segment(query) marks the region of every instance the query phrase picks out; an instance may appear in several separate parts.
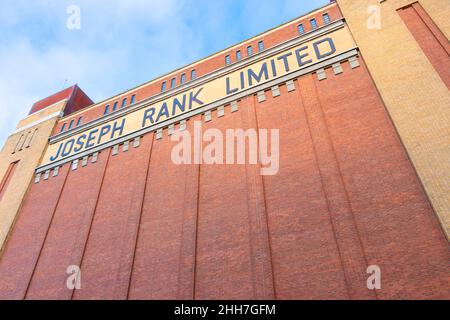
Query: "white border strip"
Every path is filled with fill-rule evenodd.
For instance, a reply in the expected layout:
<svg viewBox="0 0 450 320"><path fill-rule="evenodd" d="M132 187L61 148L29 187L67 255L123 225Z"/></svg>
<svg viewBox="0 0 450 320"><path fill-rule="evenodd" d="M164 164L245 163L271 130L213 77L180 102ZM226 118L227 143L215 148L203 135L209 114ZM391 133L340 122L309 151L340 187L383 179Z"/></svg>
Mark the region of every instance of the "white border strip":
<svg viewBox="0 0 450 320"><path fill-rule="evenodd" d="M13 135L23 131L31 128L41 123L51 119L55 117L62 117L64 113L61 111L57 111L45 117L38 119L38 120L17 129L11 134Z"/></svg>

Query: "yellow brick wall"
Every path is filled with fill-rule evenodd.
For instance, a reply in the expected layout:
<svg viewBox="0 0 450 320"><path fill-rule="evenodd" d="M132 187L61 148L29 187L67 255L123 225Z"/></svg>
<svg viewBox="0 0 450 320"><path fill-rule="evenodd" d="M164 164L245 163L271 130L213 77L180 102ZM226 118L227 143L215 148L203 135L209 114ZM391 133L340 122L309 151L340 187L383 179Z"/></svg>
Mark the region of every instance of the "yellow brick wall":
<svg viewBox="0 0 450 320"><path fill-rule="evenodd" d="M450 236L450 94L447 88L401 19L396 10L416 1L406 0L387 0L381 3L377 0L337 0L358 46L395 125L434 208L449 239ZM450 1L420 0L421 5L448 38L450 34ZM379 5L381 9L381 30L367 28L368 5Z"/></svg>
<svg viewBox="0 0 450 320"><path fill-rule="evenodd" d="M19 122L16 128L17 129L22 128L33 123L53 114L60 111L63 104L64 104L68 101L67 100L63 100L61 101L56 103L43 109L38 112L34 113L23 119Z"/></svg>
<svg viewBox="0 0 450 320"><path fill-rule="evenodd" d="M19 160L18 164L10 182L0 202L0 253L3 248L5 241L19 211L23 199L34 176L34 170L38 165L47 146L48 139L52 132L59 116L55 115L64 109L66 101L62 101L54 105L24 119L18 125L18 132L11 135L6 141L0 154L0 180L4 177L10 164ZM32 140L30 147L13 153L20 138L24 134L35 131L36 128L37 130ZM52 115L54 115L52 118L39 123L35 123Z"/></svg>

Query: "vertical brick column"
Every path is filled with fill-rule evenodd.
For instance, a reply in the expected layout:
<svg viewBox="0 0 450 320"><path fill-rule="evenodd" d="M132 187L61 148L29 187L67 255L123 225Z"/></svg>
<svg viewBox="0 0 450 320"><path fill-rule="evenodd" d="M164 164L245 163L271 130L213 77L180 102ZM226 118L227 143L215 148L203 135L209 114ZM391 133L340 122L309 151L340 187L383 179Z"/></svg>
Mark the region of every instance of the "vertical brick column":
<svg viewBox="0 0 450 320"><path fill-rule="evenodd" d="M200 167L199 163L190 165L180 165L185 169L184 184L185 189L183 197L184 206L181 212L182 216L182 227L180 248L179 257L178 282L177 299L190 300L195 298L195 280L196 264L197 246L198 224L198 207L199 195ZM188 121L186 130L193 133L193 120L201 121L200 115Z"/></svg>
<svg viewBox="0 0 450 320"><path fill-rule="evenodd" d="M150 164L136 248L128 298L133 299L192 299L194 291L194 268L196 241L196 227L198 168L194 165L175 165L171 158L171 152L176 143L171 142L166 130L164 130L162 139L155 139L151 153ZM190 120L187 125L191 128Z"/></svg>
<svg viewBox="0 0 450 320"><path fill-rule="evenodd" d="M350 298L359 299L366 298L368 299L376 297L373 291L369 291L366 286L366 271L367 265L362 245L359 236L357 227L354 220L353 211L344 183L342 179L342 175L324 117L320 98L317 92L316 86L317 76L309 74L298 79L299 97L303 103L316 157L322 184L327 204L327 209L329 214L339 251L341 262L344 270L347 287ZM327 72L332 72L329 68Z"/></svg>
<svg viewBox="0 0 450 320"><path fill-rule="evenodd" d="M251 255L254 281L255 299L275 299L275 285L273 277L272 261L272 256L269 235L263 176L261 174L261 164L254 165L246 163L245 168L245 175L247 182L247 194L248 216L250 229ZM240 102L240 112L242 120L242 128L254 128L259 135L259 127L256 115L256 96L248 96ZM270 139L270 131L268 131L268 144L273 143ZM247 143L246 148L246 154L249 155L249 146ZM259 143L258 148L262 147Z"/></svg>
<svg viewBox="0 0 450 320"><path fill-rule="evenodd" d="M145 185L147 181L147 174L153 138L153 133L142 137L139 148L130 147L125 153L122 146L118 155L110 157L94 218L92 224L81 264L81 290L74 290L73 299L127 299L128 289L133 262L136 241L144 195Z"/></svg>
<svg viewBox="0 0 450 320"><path fill-rule="evenodd" d="M254 274L254 258L252 236L249 213L246 165L230 164L202 164L200 170L199 206L198 219L198 235L196 267L196 299L255 299L257 295L256 287L259 277ZM203 124L203 130L213 129L221 132L225 138L226 129L242 128L241 108L239 105L239 111L232 113L227 106L225 116ZM206 147L210 143L204 142L202 147Z"/></svg>
<svg viewBox="0 0 450 320"><path fill-rule="evenodd" d="M340 257L328 211L318 167L302 101L297 90L303 90L297 86L295 91L288 92L286 86L282 85L279 89L281 95L274 97L270 91L266 92L266 101L255 104L259 128L278 129L280 136L280 164L279 171L276 175L263 177L265 189L265 200L268 219L276 297L278 299L348 299L348 293Z"/></svg>
<svg viewBox="0 0 450 320"><path fill-rule="evenodd" d="M29 284L54 215L57 206L60 201L60 195L66 181L70 165L65 165L60 171L59 175L53 179L45 181L32 185L28 194L20 211L14 228L8 240L3 253L0 259L0 299L24 299Z"/></svg>
<svg viewBox="0 0 450 320"><path fill-rule="evenodd" d="M398 13L409 30L438 74L449 89L450 89L450 42L436 25L420 4L421 3L415 3L406 7L399 9Z"/></svg>
<svg viewBox="0 0 450 320"><path fill-rule="evenodd" d="M67 268L72 265L80 266L86 244L97 205L110 153L110 148L100 153L97 164L80 167L75 171L70 171L64 188L61 192L61 197L57 207L38 261L26 295L26 299L71 299L72 291L67 288L66 283L68 277Z"/></svg>
<svg viewBox="0 0 450 320"><path fill-rule="evenodd" d="M347 195L364 250L368 265L378 265L381 270L381 290L376 291L378 299L426 299L448 297L449 288L441 282L449 277L448 263L450 259L448 244L424 192L420 184L383 104L367 71L364 60L360 58L360 67L352 69L348 63L342 63L343 74L336 75L329 72L326 80L315 82L328 132L340 170Z"/></svg>

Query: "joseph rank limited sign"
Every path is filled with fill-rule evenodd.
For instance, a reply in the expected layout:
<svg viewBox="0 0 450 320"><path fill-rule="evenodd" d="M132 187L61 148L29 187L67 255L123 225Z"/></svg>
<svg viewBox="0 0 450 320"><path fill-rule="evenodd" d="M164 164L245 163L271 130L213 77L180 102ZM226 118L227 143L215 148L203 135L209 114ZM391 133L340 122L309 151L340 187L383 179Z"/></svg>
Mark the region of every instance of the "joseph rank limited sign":
<svg viewBox="0 0 450 320"><path fill-rule="evenodd" d="M228 97L238 94L254 87L259 86L290 74L317 63L346 52L356 47L347 27L343 27L305 42L300 41L291 47L272 54L240 68L221 75L207 82L178 93L154 103L142 107L113 120L108 120L96 126L66 137L54 143L49 145L42 162L41 167L67 159L72 158L76 155L92 150L125 136L130 136L134 133L156 125L197 109L207 106Z"/></svg>

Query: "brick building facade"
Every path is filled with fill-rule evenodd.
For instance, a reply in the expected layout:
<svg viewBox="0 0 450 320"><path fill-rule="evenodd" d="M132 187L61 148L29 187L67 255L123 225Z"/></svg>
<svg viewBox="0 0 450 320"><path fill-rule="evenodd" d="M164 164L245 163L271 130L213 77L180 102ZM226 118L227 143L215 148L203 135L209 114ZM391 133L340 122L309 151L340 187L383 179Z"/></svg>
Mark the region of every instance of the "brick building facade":
<svg viewBox="0 0 450 320"><path fill-rule="evenodd" d="M362 30L361 22L371 1L338 1L197 62L94 105L77 87L78 95L68 99L66 91L34 105L30 116L38 115L30 124L52 129L38 131L42 143L30 168L10 167L28 157L26 153L18 160L9 158L19 143L17 134L11 136L1 153L1 194L15 196L19 206L1 205L2 247L0 259L0 299L416 299L450 299L448 234L450 209L448 196L449 159L449 24L441 17L450 15L450 6L432 1L389 1L379 4L386 30ZM204 164L175 165L170 157L175 144L169 137L177 130L193 132L195 120L205 128L279 129L279 172L274 175L260 175L261 164L212 165ZM139 127L143 110L150 110L175 97L201 90L199 106L150 123ZM257 83L233 91L231 85L245 69L262 70ZM379 265L383 281L381 290L367 289L368 266ZM81 290L67 289L68 266L80 266ZM388 52L393 37L410 50L392 57ZM12 194L11 185L20 170L29 174L19 182L24 194ZM101 141L101 134L115 129L119 121L128 125L109 140ZM428 116L417 103L425 95L434 114ZM62 102L51 118L38 114L52 108ZM397 90L409 82L414 90L404 90L401 99ZM418 71L427 82L407 76ZM17 126L19 133L30 128L29 124ZM388 77L379 60L391 68ZM227 80L226 93L217 84ZM264 66L272 66L264 80ZM406 103L415 102L413 113ZM384 46L375 48L374 39ZM438 136L431 123L440 128ZM236 61L237 50L242 58Z"/></svg>

